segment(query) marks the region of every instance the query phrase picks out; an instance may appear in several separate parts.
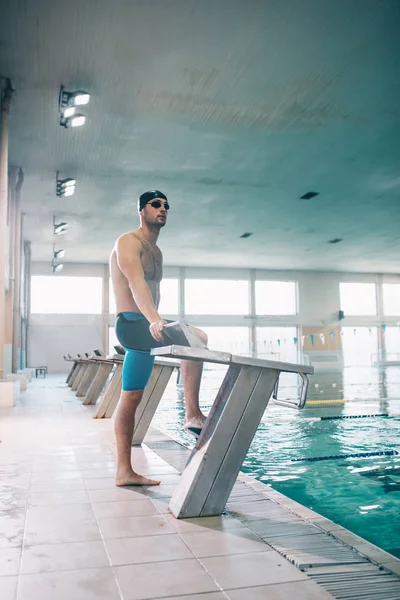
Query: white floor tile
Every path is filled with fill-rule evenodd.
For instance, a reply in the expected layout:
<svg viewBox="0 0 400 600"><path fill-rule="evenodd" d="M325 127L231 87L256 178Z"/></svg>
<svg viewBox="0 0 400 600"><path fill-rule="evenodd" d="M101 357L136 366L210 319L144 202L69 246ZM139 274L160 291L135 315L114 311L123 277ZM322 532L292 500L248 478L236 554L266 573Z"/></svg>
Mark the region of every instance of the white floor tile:
<svg viewBox="0 0 400 600"><path fill-rule="evenodd" d="M18 593L18 600L120 600L120 595L111 568L102 568L100 569L95 569L24 575L20 577Z"/></svg>
<svg viewBox="0 0 400 600"><path fill-rule="evenodd" d="M193 555L186 545L181 539L178 534L158 536L156 541L153 536L105 540L105 545L112 565L121 565L184 559L193 559Z"/></svg>
<svg viewBox="0 0 400 600"><path fill-rule="evenodd" d="M37 573L69 570L86 569L98 567L108 567L110 564L104 545L102 541L93 541L91 542L84 542L57 544L30 546L25 546L22 553L21 574Z"/></svg>
<svg viewBox="0 0 400 600"><path fill-rule="evenodd" d="M274 551L267 552L233 555L207 558L203 558L201 561L214 580L219 584L222 589L227 590L242 587L250 587L282 582L299 581L307 579L306 575L292 565L283 557Z"/></svg>
<svg viewBox="0 0 400 600"><path fill-rule="evenodd" d="M189 594L194 591L199 592L218 591L217 587L209 575L196 560L175 561L148 563L144 564L115 567L115 574L123 596L124 600L143 600L153 598L161 598L165 596Z"/></svg>

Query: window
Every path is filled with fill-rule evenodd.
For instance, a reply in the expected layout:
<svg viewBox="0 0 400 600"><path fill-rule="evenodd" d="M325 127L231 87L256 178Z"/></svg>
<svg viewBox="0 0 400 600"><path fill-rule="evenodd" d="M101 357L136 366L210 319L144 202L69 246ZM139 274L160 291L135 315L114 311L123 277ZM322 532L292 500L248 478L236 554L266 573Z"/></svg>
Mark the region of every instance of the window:
<svg viewBox="0 0 400 600"><path fill-rule="evenodd" d="M378 339L376 327L343 327L341 331L344 363L344 367L352 367L371 366L376 359L378 351Z"/></svg>
<svg viewBox="0 0 400 600"><path fill-rule="evenodd" d="M400 360L400 327L394 326L387 326L384 335L385 335L386 355L387 360Z"/></svg>
<svg viewBox="0 0 400 600"><path fill-rule="evenodd" d="M256 310L256 314L261 315L294 315L297 313L296 290L296 282L267 281L255 281Z"/></svg>
<svg viewBox="0 0 400 600"><path fill-rule="evenodd" d="M256 341L257 357L268 360L272 360L296 363L298 359L298 349L299 341L297 338L297 327L256 327Z"/></svg>
<svg viewBox="0 0 400 600"><path fill-rule="evenodd" d="M159 313L162 315L179 315L179 284L178 279L170 279L166 278L161 281L160 288L160 300Z"/></svg>
<svg viewBox="0 0 400 600"><path fill-rule="evenodd" d="M108 332L109 333L108 350L109 355L113 355L117 353L116 352L114 346L119 345L120 345L120 343L117 338L115 332L115 327L109 327Z"/></svg>
<svg viewBox="0 0 400 600"><path fill-rule="evenodd" d="M112 314L116 314L116 309L115 298L112 284L111 277L109 280L109 313Z"/></svg>
<svg viewBox="0 0 400 600"><path fill-rule="evenodd" d="M213 326L207 327L200 326L198 327L208 335L208 347L212 350L217 350L227 352L234 354L250 354L250 331L249 327L221 327Z"/></svg>
<svg viewBox="0 0 400 600"><path fill-rule="evenodd" d="M160 314L173 315L179 315L179 286L178 279L165 278L161 281L160 288L160 294L161 298L159 310ZM109 310L110 314L116 314L116 310L115 299L111 280L110 278L109 299Z"/></svg>
<svg viewBox="0 0 400 600"><path fill-rule="evenodd" d="M400 316L400 284L382 284L383 296L383 307L385 315L396 316Z"/></svg>
<svg viewBox="0 0 400 600"><path fill-rule="evenodd" d="M375 315L377 314L376 293L376 287L374 283L340 283L340 304L345 316L364 316Z"/></svg>
<svg viewBox="0 0 400 600"><path fill-rule="evenodd" d="M249 314L249 283L245 280L225 280L187 279L185 282L185 313L191 315L197 314L204 315L208 314L221 315L236 315Z"/></svg>
<svg viewBox="0 0 400 600"><path fill-rule="evenodd" d="M61 277L57 275L51 276L32 276L31 281L31 312L38 314L102 314L102 278L98 277Z"/></svg>

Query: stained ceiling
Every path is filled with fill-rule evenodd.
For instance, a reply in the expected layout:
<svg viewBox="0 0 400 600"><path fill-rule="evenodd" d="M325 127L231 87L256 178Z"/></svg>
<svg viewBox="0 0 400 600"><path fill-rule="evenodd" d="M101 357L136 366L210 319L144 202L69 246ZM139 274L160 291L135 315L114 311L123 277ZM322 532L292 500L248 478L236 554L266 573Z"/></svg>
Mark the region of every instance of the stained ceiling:
<svg viewBox="0 0 400 600"><path fill-rule="evenodd" d="M66 262L105 262L118 235L138 226L136 199L146 189L159 188L168 196L171 206L169 221L160 239L166 265L178 265L379 272L399 272L400 251L400 3L394 0L118 0L2 0L0 24L0 76L9 77L15 90L10 114L10 164L23 167L25 178L22 194L25 238L32 242L33 260L52 260L53 220L69 222L68 233L56 240L57 246L66 248ZM83 89L91 93L91 102L81 110L88 116L85 126L75 129L61 128L58 121L58 97L61 84L68 90ZM65 198L55 196L56 172L77 179L75 196ZM309 199L300 198L310 190L319 194Z"/></svg>

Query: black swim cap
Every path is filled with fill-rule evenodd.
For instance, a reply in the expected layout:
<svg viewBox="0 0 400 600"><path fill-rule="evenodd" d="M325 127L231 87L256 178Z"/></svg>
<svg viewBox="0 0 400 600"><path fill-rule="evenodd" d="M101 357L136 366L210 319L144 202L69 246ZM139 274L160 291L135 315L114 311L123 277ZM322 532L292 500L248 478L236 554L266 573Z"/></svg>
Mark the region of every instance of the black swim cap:
<svg viewBox="0 0 400 600"><path fill-rule="evenodd" d="M151 190L153 191L148 191L144 193L139 197L138 202L138 211L140 212L148 202L152 200L157 198L161 198L167 201L167 197L161 192L157 190Z"/></svg>

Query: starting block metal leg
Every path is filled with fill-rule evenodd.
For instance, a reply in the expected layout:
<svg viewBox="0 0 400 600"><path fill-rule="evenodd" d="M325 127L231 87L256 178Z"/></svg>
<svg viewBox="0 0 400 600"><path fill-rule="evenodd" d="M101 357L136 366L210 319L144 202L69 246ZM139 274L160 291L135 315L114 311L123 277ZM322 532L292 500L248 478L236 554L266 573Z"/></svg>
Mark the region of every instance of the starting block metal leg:
<svg viewBox="0 0 400 600"><path fill-rule="evenodd" d="M100 365L95 363L88 365L87 369L82 378L76 393L76 397L84 397L93 380L95 377Z"/></svg>
<svg viewBox="0 0 400 600"><path fill-rule="evenodd" d="M135 427L132 440L132 445L140 445L143 441L168 383L175 367L166 365L155 364L149 381L144 391L143 397L137 409L135 417Z"/></svg>
<svg viewBox="0 0 400 600"><path fill-rule="evenodd" d="M76 364L71 374L70 375L68 383L68 385L72 390L72 386L77 376L82 365L82 363L80 362L76 362Z"/></svg>
<svg viewBox="0 0 400 600"><path fill-rule="evenodd" d="M83 362L79 371L79 372L74 380L72 387L71 386L72 391L76 392L84 375L85 375L87 369L89 365L87 362Z"/></svg>
<svg viewBox="0 0 400 600"><path fill-rule="evenodd" d="M76 369L78 365L78 364L75 360L67 376L66 380L66 384L69 386L70 386L70 382Z"/></svg>
<svg viewBox="0 0 400 600"><path fill-rule="evenodd" d="M255 433L272 394L279 375L279 369L264 369L253 366L231 364L226 375L199 439L191 455L169 505L171 512L178 518L220 515L223 511Z"/></svg>
<svg viewBox="0 0 400 600"><path fill-rule="evenodd" d="M93 418L109 418L109 413L110 403L112 403L113 408L110 416L112 416L113 411L117 405L119 396L121 391L122 383L122 364L118 364L116 368L102 400L96 413Z"/></svg>
<svg viewBox="0 0 400 600"><path fill-rule="evenodd" d="M99 396L104 387L113 368L113 363L109 364L101 364L99 369L93 380L90 385L87 391L83 401L83 405L95 405Z"/></svg>

